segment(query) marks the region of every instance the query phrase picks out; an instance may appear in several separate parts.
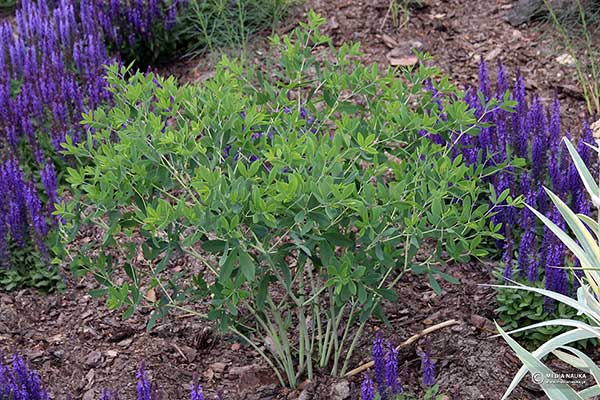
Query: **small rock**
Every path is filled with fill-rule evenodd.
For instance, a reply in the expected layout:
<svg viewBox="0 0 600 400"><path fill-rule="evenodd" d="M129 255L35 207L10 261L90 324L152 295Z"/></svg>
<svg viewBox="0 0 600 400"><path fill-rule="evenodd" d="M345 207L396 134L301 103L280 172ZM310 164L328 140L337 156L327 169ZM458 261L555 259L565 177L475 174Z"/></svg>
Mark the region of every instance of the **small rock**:
<svg viewBox="0 0 600 400"><path fill-rule="evenodd" d="M87 355L84 360L84 364L89 367L95 367L99 365L102 360L102 356L100 352L96 351L93 351Z"/></svg>
<svg viewBox="0 0 600 400"><path fill-rule="evenodd" d="M559 55L556 59L556 60L560 65L571 66L575 66L576 62L575 58L571 55L567 53L566 53Z"/></svg>
<svg viewBox="0 0 600 400"><path fill-rule="evenodd" d="M399 43L392 37L391 36L384 33L384 34L381 35L381 39L388 48L393 49L397 47L398 47Z"/></svg>
<svg viewBox="0 0 600 400"><path fill-rule="evenodd" d="M133 338L129 338L122 340L117 343L118 346L124 347L128 347L133 342Z"/></svg>
<svg viewBox="0 0 600 400"><path fill-rule="evenodd" d="M470 317L470 321L472 325L479 329L485 329L494 330L494 327L491 321L484 317L479 315L473 314Z"/></svg>
<svg viewBox="0 0 600 400"><path fill-rule="evenodd" d="M278 382L277 381L273 373L264 369L257 365L248 365L250 366L236 367L233 366L229 368L229 378L237 380L238 389L243 393L247 392L252 388L270 385Z"/></svg>
<svg viewBox="0 0 600 400"><path fill-rule="evenodd" d="M203 375L209 382L212 382L213 378L214 380L215 375L214 371L210 368L204 372Z"/></svg>
<svg viewBox="0 0 600 400"><path fill-rule="evenodd" d="M106 353L107 356L111 358L113 358L117 356L118 354L118 352L114 350L107 350Z"/></svg>
<svg viewBox="0 0 600 400"><path fill-rule="evenodd" d="M334 400L344 400L350 397L350 387L348 381L344 380L342 380L334 385L331 391L331 399Z"/></svg>
<svg viewBox="0 0 600 400"><path fill-rule="evenodd" d="M27 353L27 355L30 360L34 360L39 358L43 356L44 354L44 352L39 350L35 351L34 351Z"/></svg>
<svg viewBox="0 0 600 400"><path fill-rule="evenodd" d="M222 374L225 370L227 366L225 363L220 362L216 362L209 365L209 368L212 369L214 373L218 376Z"/></svg>
<svg viewBox="0 0 600 400"><path fill-rule="evenodd" d="M89 389L91 390L86 391L82 398L82 400L95 400L95 394L93 389Z"/></svg>

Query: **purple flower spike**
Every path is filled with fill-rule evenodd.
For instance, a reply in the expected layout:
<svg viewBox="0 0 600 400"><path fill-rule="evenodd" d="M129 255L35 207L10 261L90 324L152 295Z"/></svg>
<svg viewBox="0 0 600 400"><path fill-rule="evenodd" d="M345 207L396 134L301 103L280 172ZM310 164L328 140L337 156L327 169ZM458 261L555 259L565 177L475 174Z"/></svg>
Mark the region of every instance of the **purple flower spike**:
<svg viewBox="0 0 600 400"><path fill-rule="evenodd" d="M145 367L143 363L139 367L136 377L138 381L136 386L137 392L137 400L153 400L152 397L151 383L148 379L147 372L145 371Z"/></svg>
<svg viewBox="0 0 600 400"><path fill-rule="evenodd" d="M530 269L533 261L532 257L535 253L536 236L534 226L532 226L522 234L521 239L519 246L518 253L518 263L519 273L521 277L525 277Z"/></svg>
<svg viewBox="0 0 600 400"><path fill-rule="evenodd" d="M426 352L421 352L421 365L424 385L431 386L435 384L435 366L433 362Z"/></svg>
<svg viewBox="0 0 600 400"><path fill-rule="evenodd" d="M381 394L382 398L385 394L384 386L385 384L385 376L386 364L385 355L386 351L385 347L385 341L380 333L378 333L374 342L373 347L374 370L375 372L375 381L377 384L379 393Z"/></svg>
<svg viewBox="0 0 600 400"><path fill-rule="evenodd" d="M386 362L385 375L386 385L392 397L403 391L399 383L398 378L399 374L398 367L398 352L391 343L388 343L388 348L386 358Z"/></svg>
<svg viewBox="0 0 600 400"><path fill-rule="evenodd" d="M504 247L504 252L502 260L505 265L503 272L503 276L505 280L512 280L513 276L513 264L512 243L510 239L506 241Z"/></svg>
<svg viewBox="0 0 600 400"><path fill-rule="evenodd" d="M487 64L483 58L482 58L479 65L479 89L484 95L487 101L490 96L490 84Z"/></svg>
<svg viewBox="0 0 600 400"><path fill-rule="evenodd" d="M194 373L193 385L192 383L191 392L191 400L204 400L203 390L198 381L198 375Z"/></svg>
<svg viewBox="0 0 600 400"><path fill-rule="evenodd" d="M48 400L49 396L45 389L43 388L38 374L34 371L30 371L27 367L22 357L15 355L12 358L12 366L4 365L4 358L0 352L0 399L17 400Z"/></svg>
<svg viewBox="0 0 600 400"><path fill-rule="evenodd" d="M361 387L361 399L364 400L375 400L375 390L373 382L370 377L371 376L365 375Z"/></svg>
<svg viewBox="0 0 600 400"><path fill-rule="evenodd" d="M505 92L509 89L508 84L506 73L504 66L500 63L498 63L497 76L497 90L496 95L498 99L502 99Z"/></svg>

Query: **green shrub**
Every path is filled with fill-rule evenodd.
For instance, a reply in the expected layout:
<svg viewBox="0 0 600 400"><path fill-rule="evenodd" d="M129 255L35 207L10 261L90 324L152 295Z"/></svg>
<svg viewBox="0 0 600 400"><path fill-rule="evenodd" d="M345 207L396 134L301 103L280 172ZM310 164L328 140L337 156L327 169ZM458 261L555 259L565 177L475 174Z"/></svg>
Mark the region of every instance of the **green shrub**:
<svg viewBox="0 0 600 400"><path fill-rule="evenodd" d="M243 45L249 36L265 29L272 29L275 25L285 14L292 0L190 0L189 4L178 25L180 38L187 51L187 56L197 56L209 50L221 47Z"/></svg>
<svg viewBox="0 0 600 400"><path fill-rule="evenodd" d="M483 180L498 168L464 164L462 156L452 157L448 148L434 144L420 132L478 134L475 117L460 99L462 93L442 79L439 90L445 93L444 117L440 118L438 104L424 88L425 80L435 78L438 70L421 66L414 71L380 70L357 63L358 45L344 45L338 50L326 48L330 40L318 32L323 19L311 13L309 23L288 36L271 40L281 53L280 64L268 80L259 70L246 70L225 57L213 77L201 86L178 86L174 78L163 79L151 74L132 74L113 65L107 74L115 105L88 113L83 122L96 132L79 146L66 144L67 153L79 162L80 168L68 170L73 198L60 212L68 220L64 234L73 239L79 226L92 223L104 228L105 234L97 252L91 253L91 244L71 255L74 272L91 272L104 288L93 293L108 296L109 308L125 307L124 317L129 317L142 302L156 306L148 328L171 310L185 308L191 302L211 303L207 317L244 338L270 363L281 381L295 387L302 375L312 379L316 367L335 375L344 373L361 332L372 313L384 319L381 300L399 301L394 290L406 273L428 274L432 287L439 292L438 278L457 281L439 270L440 263L486 256L489 238L498 238L497 228L490 223L489 196L497 203L504 202L508 194L489 193ZM182 252L197 259L204 267L173 274L168 268L171 255ZM122 267L129 279L117 281L112 274ZM117 266L113 254L126 254L126 263ZM331 50L335 61L320 61ZM263 351L263 338L269 342Z"/></svg>

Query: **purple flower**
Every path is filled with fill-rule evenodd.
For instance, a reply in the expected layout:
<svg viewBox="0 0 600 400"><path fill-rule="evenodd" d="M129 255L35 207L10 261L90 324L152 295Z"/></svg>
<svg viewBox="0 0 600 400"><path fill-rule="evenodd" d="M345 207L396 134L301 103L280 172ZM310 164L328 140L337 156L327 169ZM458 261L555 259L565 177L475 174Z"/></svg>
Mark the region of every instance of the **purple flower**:
<svg viewBox="0 0 600 400"><path fill-rule="evenodd" d="M558 146L561 138L560 133L561 128L560 107L560 103L557 97L555 96L552 102L550 115L550 119L548 132L549 136L549 147L551 152L558 150Z"/></svg>
<svg viewBox="0 0 600 400"><path fill-rule="evenodd" d="M147 373L145 369L143 362L140 366L136 375L137 380L136 390L137 388L137 400L153 400L152 395L151 384L148 378Z"/></svg>
<svg viewBox="0 0 600 400"><path fill-rule="evenodd" d="M364 400L374 400L375 398L375 390L373 382L370 377L369 375L365 375L361 387L361 399Z"/></svg>
<svg viewBox="0 0 600 400"><path fill-rule="evenodd" d="M385 375L385 379L386 385L392 397L401 392L403 392L398 380L399 373L398 368L398 352L391 343L388 343L388 348L386 356Z"/></svg>
<svg viewBox="0 0 600 400"><path fill-rule="evenodd" d="M537 282L539 278L539 270L540 262L538 258L536 257L530 264L527 273L527 279L531 282Z"/></svg>
<svg viewBox="0 0 600 400"><path fill-rule="evenodd" d="M198 375L194 373L194 378L193 383L191 387L191 400L204 400L203 391L198 381Z"/></svg>
<svg viewBox="0 0 600 400"><path fill-rule="evenodd" d="M40 200L34 183L30 182L24 187L25 200L29 213L29 217L37 238L40 249L43 252L45 248L43 240L46 236L48 232L48 224L47 226L45 215L42 210L42 205Z"/></svg>
<svg viewBox="0 0 600 400"><path fill-rule="evenodd" d="M421 352L421 366L423 378L423 383L427 386L431 386L435 384L435 365L426 352Z"/></svg>
<svg viewBox="0 0 600 400"><path fill-rule="evenodd" d="M54 210L54 205L57 201L57 193L58 185L56 173L54 166L51 160L48 160L43 168L40 173L42 183L47 195L48 199L48 210L51 214Z"/></svg>
<svg viewBox="0 0 600 400"><path fill-rule="evenodd" d="M513 262L512 245L512 241L509 239L505 241L504 247L504 251L503 255L502 260L505 266L503 272L503 276L505 280L511 280L513 277Z"/></svg>
<svg viewBox="0 0 600 400"><path fill-rule="evenodd" d="M4 364L4 359L0 353L0 398L13 400L48 400L50 397L42 385L38 374L34 371L30 371L27 367L22 357L15 355L12 358L12 366L8 366Z"/></svg>
<svg viewBox="0 0 600 400"><path fill-rule="evenodd" d="M223 159L227 159L229 157L232 147L232 145L227 145L223 150L222 155Z"/></svg>
<svg viewBox="0 0 600 400"><path fill-rule="evenodd" d="M479 65L479 90L484 96L486 100L490 98L490 84L487 64L483 58L482 58Z"/></svg>
<svg viewBox="0 0 600 400"><path fill-rule="evenodd" d="M543 182L544 171L547 166L547 157L548 143L547 130L546 115L540 100L536 98L533 103L531 109L529 110L527 122L527 128L533 138L532 147L532 156L531 160L532 170L532 176L536 182Z"/></svg>
<svg viewBox="0 0 600 400"><path fill-rule="evenodd" d="M374 342L373 347L374 370L375 372L375 381L377 384L379 392L383 398L385 394L384 386L385 384L385 377L386 363L385 356L386 350L385 341L380 333L378 333Z"/></svg>
<svg viewBox="0 0 600 400"><path fill-rule="evenodd" d="M508 82L504 66L500 63L498 63L497 76L497 84L496 97L501 100L502 99L505 92L509 89L508 84Z"/></svg>
<svg viewBox="0 0 600 400"><path fill-rule="evenodd" d="M536 251L535 247L536 243L536 239L535 226L532 225L522 234L519 246L518 253L518 264L519 272L521 277L528 276L528 272L531 268L535 260L534 256ZM535 274L531 275L535 277Z"/></svg>

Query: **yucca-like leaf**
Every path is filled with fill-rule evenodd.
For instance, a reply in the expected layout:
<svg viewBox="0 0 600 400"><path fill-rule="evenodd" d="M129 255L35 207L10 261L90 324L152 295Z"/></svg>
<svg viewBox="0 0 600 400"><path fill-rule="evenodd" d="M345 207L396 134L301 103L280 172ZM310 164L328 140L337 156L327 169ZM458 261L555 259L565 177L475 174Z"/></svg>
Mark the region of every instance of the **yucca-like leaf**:
<svg viewBox="0 0 600 400"><path fill-rule="evenodd" d="M578 301L583 304L589 308L593 310L597 310L600 315L600 303L597 298L591 291L587 285L582 285L578 290Z"/></svg>
<svg viewBox="0 0 600 400"><path fill-rule="evenodd" d="M561 349L568 349L568 346L564 346L559 349L553 351L552 353L561 360L566 363L576 368L587 372L589 369L584 361L580 359L576 356L566 352Z"/></svg>
<svg viewBox="0 0 600 400"><path fill-rule="evenodd" d="M579 366L569 363L577 368L589 373L593 376L595 380L597 385L600 385L600 367L598 367L591 358L581 351L575 348L568 346L563 346L562 348L574 354L577 359L583 364L583 369Z"/></svg>
<svg viewBox="0 0 600 400"><path fill-rule="evenodd" d="M553 371L545 365L535 356L526 350L507 334L502 329L497 323L496 325L497 329L510 346L515 352L524 365L534 376L539 374L542 378L542 381L539 383L541 387L551 400L572 400L583 399L578 393L569 386L565 384L551 383L544 383L543 377L555 375ZM510 393L507 391L502 399L506 399Z"/></svg>
<svg viewBox="0 0 600 400"><path fill-rule="evenodd" d="M586 330L577 328L557 336L551 339L542 345L531 354L539 360L541 359L553 351L567 344L590 338L596 338L596 335ZM524 377L528 370L527 366L522 366L513 379L503 398L506 398L517 386Z"/></svg>
<svg viewBox="0 0 600 400"><path fill-rule="evenodd" d="M578 392L578 393L582 398L587 399L595 397L600 395L600 387L599 385L595 385Z"/></svg>
<svg viewBox="0 0 600 400"><path fill-rule="evenodd" d="M598 235L599 230L599 226L597 221L586 215L582 214L577 214L577 215L581 221L585 223L596 236Z"/></svg>
<svg viewBox="0 0 600 400"><path fill-rule="evenodd" d="M573 238L540 212L527 205L530 210L569 248L579 260L586 279L582 281L577 293L577 300L552 291L530 287L523 285L501 287L525 290L544 295L576 309L580 315L585 315L593 321L593 326L581 321L562 319L546 321L506 333L497 325L498 330L524 364L514 378L503 397L504 400L510 395L528 371L535 373L545 373L550 370L540 360L551 352L568 364L592 374L597 384L578 393L566 384L549 386L541 383L541 387L551 400L566 399L586 399L600 394L600 368L583 352L566 345L583 339L600 338L600 303L597 298L600 294L600 249L598 242L600 235L600 224L588 216L576 214L557 196L545 187L544 189L576 237ZM549 340L532 353L528 352L508 335L511 334L550 325L574 327L574 329ZM600 200L600 189L587 167L569 140L565 139L566 146L588 193L596 206Z"/></svg>
<svg viewBox="0 0 600 400"><path fill-rule="evenodd" d="M584 249L573 239L559 227L545 216L533 208L526 204L526 205L565 245L569 248L579 260L584 271L588 268L600 265L596 263L592 255L588 255ZM598 286L594 283L590 282L596 294Z"/></svg>
<svg viewBox="0 0 600 400"><path fill-rule="evenodd" d="M585 186L588 193L595 196L600 196L600 189L598 185L592 176L589 170L583 161L581 157L575 148L570 141L566 138L563 139L570 154L574 164Z"/></svg>
<svg viewBox="0 0 600 400"><path fill-rule="evenodd" d="M507 334L512 335L512 334L543 327L548 326L558 326L578 328L585 330L593 334L598 338L600 338L600 328L595 328L584 322L575 320L565 319L553 319L555 320L544 321L520 328L509 331ZM492 337L496 337L501 335L495 335Z"/></svg>
<svg viewBox="0 0 600 400"><path fill-rule="evenodd" d="M593 269L600 267L600 249L596 240L589 231L577 215L556 195L546 188L544 188L546 192L553 202L577 238L584 250L587 256L587 262L578 257L594 293L600 294L599 286L600 282L600 274ZM566 246L566 244L561 237L561 239ZM566 238L569 236L565 234Z"/></svg>

